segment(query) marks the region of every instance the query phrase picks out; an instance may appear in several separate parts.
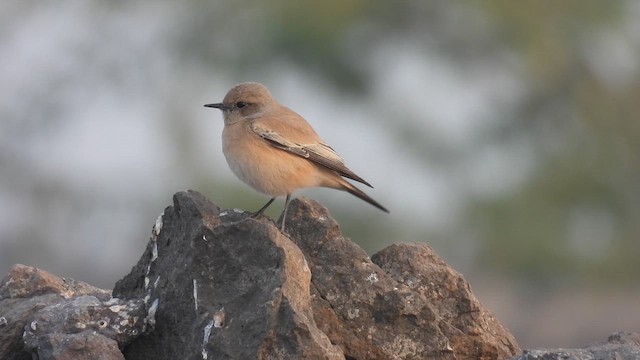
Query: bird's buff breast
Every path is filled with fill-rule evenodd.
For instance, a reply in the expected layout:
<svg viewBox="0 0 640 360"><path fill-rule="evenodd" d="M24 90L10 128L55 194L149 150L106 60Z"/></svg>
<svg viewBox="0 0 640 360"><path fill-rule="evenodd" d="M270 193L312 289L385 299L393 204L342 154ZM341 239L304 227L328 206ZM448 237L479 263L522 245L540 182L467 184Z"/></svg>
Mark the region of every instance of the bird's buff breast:
<svg viewBox="0 0 640 360"><path fill-rule="evenodd" d="M223 152L230 168L237 177L256 190L270 196L283 196L294 192L300 189L319 185L319 172L316 166L305 159L274 147L261 138L248 128L248 124L239 123L225 127L223 131Z"/></svg>

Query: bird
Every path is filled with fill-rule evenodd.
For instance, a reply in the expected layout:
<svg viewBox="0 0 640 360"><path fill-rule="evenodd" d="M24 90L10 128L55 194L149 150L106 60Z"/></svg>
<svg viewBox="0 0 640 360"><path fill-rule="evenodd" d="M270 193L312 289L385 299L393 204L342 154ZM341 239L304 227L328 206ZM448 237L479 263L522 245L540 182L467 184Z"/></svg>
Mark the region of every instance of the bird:
<svg viewBox="0 0 640 360"><path fill-rule="evenodd" d="M344 178L351 179L372 188L370 184L347 167L343 159L324 141L318 135L311 125L300 115L277 101L271 94L267 87L257 82L244 82L231 88L220 103L204 104L205 107L216 108L222 111L224 122L224 128L222 134L222 146L224 155L231 170L242 181L257 191L272 197L265 205L250 216L255 218L264 212L276 198L286 196L282 217L281 231L285 233L285 222L287 211L292 194L298 190L315 187L323 187L342 190L356 196L383 211L389 213L386 208Z"/></svg>

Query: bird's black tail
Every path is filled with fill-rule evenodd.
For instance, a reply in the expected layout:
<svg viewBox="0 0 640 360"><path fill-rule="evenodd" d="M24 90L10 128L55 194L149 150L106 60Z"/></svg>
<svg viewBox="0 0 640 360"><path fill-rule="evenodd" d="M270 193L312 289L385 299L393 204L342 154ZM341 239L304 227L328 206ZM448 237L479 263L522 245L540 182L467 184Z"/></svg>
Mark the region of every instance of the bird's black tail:
<svg viewBox="0 0 640 360"><path fill-rule="evenodd" d="M386 208L359 189L347 181L341 178L342 189L363 200L383 211L389 214L389 212Z"/></svg>

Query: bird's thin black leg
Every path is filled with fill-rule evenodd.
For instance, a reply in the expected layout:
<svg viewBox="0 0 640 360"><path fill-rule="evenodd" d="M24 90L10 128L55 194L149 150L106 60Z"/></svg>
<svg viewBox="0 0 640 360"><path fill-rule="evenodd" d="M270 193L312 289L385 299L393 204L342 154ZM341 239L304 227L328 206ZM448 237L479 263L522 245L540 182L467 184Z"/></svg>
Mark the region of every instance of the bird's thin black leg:
<svg viewBox="0 0 640 360"><path fill-rule="evenodd" d="M292 194L287 194L285 201L284 209L283 212L282 217L281 232L284 233L285 233L285 223L288 207L290 201L291 195Z"/></svg>
<svg viewBox="0 0 640 360"><path fill-rule="evenodd" d="M276 198L277 197L273 197L261 208L257 211L251 214L251 218L255 218L262 214L273 202Z"/></svg>

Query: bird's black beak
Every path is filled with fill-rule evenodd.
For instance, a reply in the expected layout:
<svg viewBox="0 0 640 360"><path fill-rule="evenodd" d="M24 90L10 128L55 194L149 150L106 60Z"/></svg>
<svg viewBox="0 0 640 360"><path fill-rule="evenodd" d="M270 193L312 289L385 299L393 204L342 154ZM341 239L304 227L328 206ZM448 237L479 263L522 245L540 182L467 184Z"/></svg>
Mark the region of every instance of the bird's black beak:
<svg viewBox="0 0 640 360"><path fill-rule="evenodd" d="M205 104L204 106L206 107L217 108L221 110L225 110L228 108L222 103L213 103L211 104Z"/></svg>

